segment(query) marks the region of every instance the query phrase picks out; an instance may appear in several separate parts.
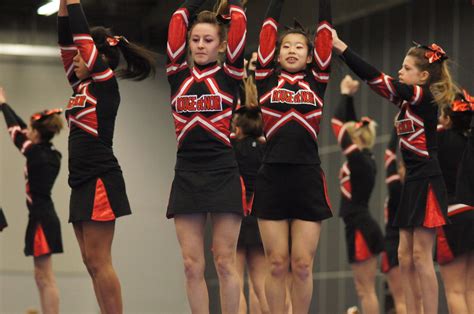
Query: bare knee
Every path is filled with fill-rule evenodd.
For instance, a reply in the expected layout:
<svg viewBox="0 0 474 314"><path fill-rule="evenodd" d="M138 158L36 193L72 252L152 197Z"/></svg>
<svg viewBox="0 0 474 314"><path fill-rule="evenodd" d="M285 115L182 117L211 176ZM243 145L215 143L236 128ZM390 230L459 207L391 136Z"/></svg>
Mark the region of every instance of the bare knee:
<svg viewBox="0 0 474 314"><path fill-rule="evenodd" d="M415 247L413 253L413 263L418 273L419 272L425 270L429 265L430 261L432 264L431 250L428 255L423 249Z"/></svg>
<svg viewBox="0 0 474 314"><path fill-rule="evenodd" d="M184 271L186 279L186 280L191 281L200 280L204 278L205 263L204 262L194 258L189 257L185 257L184 260Z"/></svg>
<svg viewBox="0 0 474 314"><path fill-rule="evenodd" d="M274 254L276 255L270 255L268 259L269 260L270 268L270 275L275 278L284 279L285 279L288 272L289 266L289 259L288 255L280 255Z"/></svg>
<svg viewBox="0 0 474 314"><path fill-rule="evenodd" d="M311 259L307 258L300 257L292 259L291 263L293 276L297 279L301 281L305 281L312 277L312 263Z"/></svg>
<svg viewBox="0 0 474 314"><path fill-rule="evenodd" d="M35 268L34 274L35 280L35 281L39 289L43 289L52 284L53 282L52 274L51 274L46 270L36 267Z"/></svg>
<svg viewBox="0 0 474 314"><path fill-rule="evenodd" d="M92 277L96 277L105 269L110 266L111 266L111 264L110 260L106 259L104 259L94 254L86 254L84 261L84 262L89 273Z"/></svg>
<svg viewBox="0 0 474 314"><path fill-rule="evenodd" d="M402 267L406 268L411 266L412 264L413 266L413 258L411 250L410 250L407 248L400 246L398 249L398 255L399 265Z"/></svg>
<svg viewBox="0 0 474 314"><path fill-rule="evenodd" d="M235 263L235 259L232 254L223 254L215 253L214 256L214 260L216 271L219 277L224 279L227 278L231 277L236 268Z"/></svg>

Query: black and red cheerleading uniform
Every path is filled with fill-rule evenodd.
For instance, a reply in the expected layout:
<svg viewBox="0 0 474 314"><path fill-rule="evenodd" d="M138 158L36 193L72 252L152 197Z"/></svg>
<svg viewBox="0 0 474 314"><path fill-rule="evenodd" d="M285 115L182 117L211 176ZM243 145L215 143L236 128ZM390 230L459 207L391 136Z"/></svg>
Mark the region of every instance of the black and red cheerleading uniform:
<svg viewBox="0 0 474 314"><path fill-rule="evenodd" d="M264 131L267 141L263 164L257 176L253 209L257 218L273 220L294 219L318 221L332 217L324 175L320 165L317 142L322 114L324 95L329 78L332 44L330 6L328 0L320 0L319 21L314 42L314 60L303 72L291 73L277 69L275 53L277 49L278 22L284 0L272 0L261 29L256 74L256 82L264 124Z"/></svg>
<svg viewBox="0 0 474 314"><path fill-rule="evenodd" d="M230 138L230 123L233 111L238 101L237 91L244 74L244 49L246 41L246 17L239 0L229 0L230 23L228 32L226 60L223 64L213 63L202 66L196 64L192 68L186 63L187 34L195 14L204 1L200 0L188 0L174 13L169 24L167 54L167 73L171 91L171 109L174 120L178 146L174 178L167 211L167 218L173 218L175 214L184 214L214 212L224 212L242 215L243 209L240 177Z"/></svg>
<svg viewBox="0 0 474 314"><path fill-rule="evenodd" d="M50 254L63 252L62 240L60 226L60 222L55 210L51 195L51 191L60 169L61 155L50 142L46 143L33 144L26 136L27 126L20 117L17 116L11 107L6 104L1 105L1 106L10 135L15 145L26 158L26 164L24 173L26 181L26 202L29 213L29 218L25 238L25 245L24 252L26 256L32 256L36 257Z"/></svg>
<svg viewBox="0 0 474 314"><path fill-rule="evenodd" d="M440 125L438 128L438 143L439 151L438 155L443 176L447 188L449 205L448 208L448 214L451 224L442 226L437 229L437 248L436 252L437 262L442 265L450 262L456 257L469 252L474 251L474 207L470 205L459 203L456 197L456 191L457 187L456 182L462 160L463 153L467 147L468 141L465 133L461 130L445 129Z"/></svg>
<svg viewBox="0 0 474 314"><path fill-rule="evenodd" d="M339 173L341 194L340 211L339 215L343 218L345 225L345 231L347 250L349 263L362 262L380 253L384 249L383 236L381 230L377 223L371 216L369 210L369 200L375 184L376 174L376 165L372 152L368 149L360 149L352 140L346 129L345 123L351 121L357 121L353 101L353 97L346 95L341 95L341 99L335 112L334 116L331 120L333 131L347 160L342 166Z"/></svg>
<svg viewBox="0 0 474 314"><path fill-rule="evenodd" d="M447 195L438 160L436 135L437 117L438 110L428 86L406 85L379 71L367 63L348 47L342 55L347 65L376 92L398 106L400 110L397 116L395 125L399 139L400 148L406 169L406 174L399 206L394 219L394 225L402 228L419 227L434 228L447 224Z"/></svg>
<svg viewBox="0 0 474 314"><path fill-rule="evenodd" d="M4 214L3 209L4 208L0 207L0 232L4 230L3 229L7 227L8 225L6 218Z"/></svg>
<svg viewBox="0 0 474 314"><path fill-rule="evenodd" d="M471 112L472 116L471 118L470 129L467 136L467 144L464 151L459 167L459 174L457 178L456 189L456 196L457 202L469 205L474 207L474 113L474 100L472 96L470 96L469 99L471 106Z"/></svg>
<svg viewBox="0 0 474 314"><path fill-rule="evenodd" d="M113 137L116 117L120 101L118 84L114 73L99 54L90 33L88 24L80 4L67 5L69 17L58 17L58 35L62 59L67 76L74 92L67 106L65 114L70 129L69 138L69 184L72 189L70 201L70 222L87 221L112 221L121 216L131 213L121 169L113 151ZM90 78L80 81L74 73L73 58L79 52L85 61L91 74Z"/></svg>
<svg viewBox="0 0 474 314"><path fill-rule="evenodd" d="M397 154L398 139L395 127L392 132L390 140L384 156L386 177L385 181L388 191L388 196L385 202L385 249L382 253L382 259L381 268L382 272L387 273L394 267L399 266L398 257L399 233L399 228L393 226L393 224L398 206L400 201L403 184L400 176L398 172L397 158L396 154Z"/></svg>
<svg viewBox="0 0 474 314"><path fill-rule="evenodd" d="M258 171L261 166L264 154L265 144L253 137L248 136L241 140L232 140L233 147L238 165L239 171L244 183L245 189L245 202L244 204L247 215L243 218L239 235L238 243L238 247L251 247L262 246L262 242L258 226L257 219L251 212L254 197L255 181Z"/></svg>

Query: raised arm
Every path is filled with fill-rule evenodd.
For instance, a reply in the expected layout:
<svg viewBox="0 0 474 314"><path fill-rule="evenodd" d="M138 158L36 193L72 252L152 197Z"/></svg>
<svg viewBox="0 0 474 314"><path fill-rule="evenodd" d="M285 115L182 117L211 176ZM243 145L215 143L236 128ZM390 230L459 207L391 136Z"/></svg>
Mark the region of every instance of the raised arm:
<svg viewBox="0 0 474 314"><path fill-rule="evenodd" d="M323 94L329 79L331 57L332 57L333 42L332 35L332 24L330 0L319 0L319 21L316 30L315 39L314 37L313 67L312 71L316 80L323 84L323 90L318 91Z"/></svg>
<svg viewBox="0 0 474 314"><path fill-rule="evenodd" d="M271 0L260 32L258 52L258 58L257 67L255 72L256 80L262 80L270 76L275 70L275 58L276 46L278 38L278 21L279 21L284 0Z"/></svg>
<svg viewBox="0 0 474 314"><path fill-rule="evenodd" d="M7 126L8 131L11 137L13 142L18 149L24 154L31 148L32 142L27 138L26 133L27 126L26 125L21 118L17 116L13 109L6 103L6 99L5 94L2 88L0 86L0 108L3 113Z"/></svg>
<svg viewBox="0 0 474 314"><path fill-rule="evenodd" d="M73 58L75 57L78 52L77 48L74 44L73 37L70 28L67 8L67 4L66 0L61 0L58 15L57 25L58 31L58 43L60 47L61 57L68 81L73 88L79 83L79 79L77 77L74 72Z"/></svg>
<svg viewBox="0 0 474 314"><path fill-rule="evenodd" d="M228 35L227 55L226 62L224 65L224 69L228 75L237 80L242 80L244 76L244 52L246 43L247 27L247 19L240 0L229 0L229 12L231 20Z"/></svg>
<svg viewBox="0 0 474 314"><path fill-rule="evenodd" d="M104 59L98 57L99 53L97 47L96 47L90 32L88 23L79 0L67 0L67 8L70 28L73 38L74 45L76 46L85 62L88 70L90 71L92 79L97 82L104 82L114 77L114 73L103 60Z"/></svg>
<svg viewBox="0 0 474 314"><path fill-rule="evenodd" d="M377 93L398 106L399 106L403 100L407 101L412 105L416 105L422 103L422 98L427 97L431 100L433 97L427 88L423 88L417 85L406 85L380 71L368 63L353 51L338 37L336 32L333 30L334 47L334 51L342 56L344 61L353 72L363 80ZM432 103L429 100L424 103Z"/></svg>
<svg viewBox="0 0 474 314"><path fill-rule="evenodd" d="M177 73L186 67L187 67L186 58L187 34L191 19L196 13L199 8L206 0L186 0L179 9L174 12L169 23L167 47L167 75L169 77Z"/></svg>
<svg viewBox="0 0 474 314"><path fill-rule="evenodd" d="M353 79L348 75L346 75L340 84L340 89L341 97L339 103L336 108L334 115L331 121L333 131L343 151L346 155L358 148L353 142L350 136L345 129L344 124L349 121L356 121L357 119L355 111L353 95L359 90L359 82Z"/></svg>

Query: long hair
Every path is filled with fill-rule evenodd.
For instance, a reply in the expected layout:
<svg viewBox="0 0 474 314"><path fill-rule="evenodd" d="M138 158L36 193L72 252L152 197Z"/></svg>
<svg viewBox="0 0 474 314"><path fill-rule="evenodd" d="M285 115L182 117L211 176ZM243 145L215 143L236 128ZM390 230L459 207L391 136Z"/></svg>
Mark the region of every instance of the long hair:
<svg viewBox="0 0 474 314"><path fill-rule="evenodd" d="M426 56L428 49L421 47L412 47L407 51L407 56L412 56L415 60L415 64L420 71L426 71L430 74L427 83L434 97L436 104L441 108L448 106L454 101L457 92L457 88L452 79L449 69L447 60L440 60L430 63L428 58Z"/></svg>
<svg viewBox="0 0 474 314"><path fill-rule="evenodd" d="M350 121L345 123L344 126L351 137L358 139L358 144L360 144L361 148L365 148L372 149L375 144L377 123L372 120L368 123L364 123L359 126L357 121Z"/></svg>
<svg viewBox="0 0 474 314"><path fill-rule="evenodd" d="M38 119L31 119L31 128L37 130L41 137L41 142L50 142L55 135L59 134L63 127L63 120L59 114L52 114L44 116L43 113L45 112L38 112L32 116L42 116Z"/></svg>
<svg viewBox="0 0 474 314"><path fill-rule="evenodd" d="M154 75L156 71L156 60L157 54L137 44L130 42L125 37L115 37L111 29L100 26L91 28L91 35L100 54L104 56L110 68L116 72L117 77L124 79L129 79L137 81L143 80L150 76ZM121 58L121 54L126 62L126 66L117 70ZM110 39L115 40L116 44L110 44Z"/></svg>
<svg viewBox="0 0 474 314"><path fill-rule="evenodd" d="M254 107L258 106L258 93L257 91L255 79L253 75L251 75L246 78L243 79L243 84L245 95L245 105L247 106Z"/></svg>

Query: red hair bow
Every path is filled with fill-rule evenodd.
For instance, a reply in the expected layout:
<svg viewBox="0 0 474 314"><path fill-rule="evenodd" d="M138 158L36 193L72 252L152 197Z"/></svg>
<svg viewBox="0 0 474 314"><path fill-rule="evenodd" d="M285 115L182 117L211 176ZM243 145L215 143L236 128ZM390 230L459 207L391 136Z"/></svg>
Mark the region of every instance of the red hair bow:
<svg viewBox="0 0 474 314"><path fill-rule="evenodd" d="M37 113L32 115L30 120L33 122L43 119L54 114L60 114L62 113L62 109L53 109L49 110L44 110L43 112Z"/></svg>
<svg viewBox="0 0 474 314"><path fill-rule="evenodd" d="M110 36L106 38L106 40L109 46L113 47L118 45L121 40L122 42L122 40L128 43L128 40L123 36Z"/></svg>
<svg viewBox="0 0 474 314"><path fill-rule="evenodd" d="M451 107L454 112L459 112L474 111L474 97L468 94L466 90L462 89L462 94L460 98L455 100L452 104Z"/></svg>
<svg viewBox="0 0 474 314"><path fill-rule="evenodd" d="M447 58L445 51L439 46L438 45L433 43L432 45L428 47L427 46L428 50L425 54L425 56L429 61L430 64L435 62L439 60L441 60L441 61Z"/></svg>

